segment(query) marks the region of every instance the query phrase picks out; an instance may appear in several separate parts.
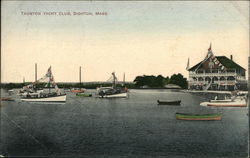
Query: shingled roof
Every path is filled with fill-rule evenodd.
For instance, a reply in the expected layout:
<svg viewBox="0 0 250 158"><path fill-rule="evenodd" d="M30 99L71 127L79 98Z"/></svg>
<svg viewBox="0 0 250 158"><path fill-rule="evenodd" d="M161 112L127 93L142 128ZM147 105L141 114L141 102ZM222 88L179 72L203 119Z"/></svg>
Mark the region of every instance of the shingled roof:
<svg viewBox="0 0 250 158"><path fill-rule="evenodd" d="M236 63L225 56L216 56L216 57L221 64L226 68L231 68L229 69L233 68L237 69L241 69L245 70L245 69ZM194 66L187 70L189 71L193 71L195 70L203 64L200 64L204 61L202 61L200 62Z"/></svg>

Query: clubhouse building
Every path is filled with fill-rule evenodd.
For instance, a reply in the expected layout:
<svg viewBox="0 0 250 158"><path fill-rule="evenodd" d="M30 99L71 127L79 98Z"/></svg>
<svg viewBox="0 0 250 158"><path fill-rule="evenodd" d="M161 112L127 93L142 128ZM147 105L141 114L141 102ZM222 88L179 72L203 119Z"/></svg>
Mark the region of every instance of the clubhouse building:
<svg viewBox="0 0 250 158"><path fill-rule="evenodd" d="M247 83L245 74L246 70L241 66L235 62L233 61L233 57L231 54L230 59L228 57L224 56L214 56L210 45L207 55L204 60L203 60L192 67L187 69L189 72L189 89L204 90L231 90L229 91L238 90L243 90L247 88Z"/></svg>

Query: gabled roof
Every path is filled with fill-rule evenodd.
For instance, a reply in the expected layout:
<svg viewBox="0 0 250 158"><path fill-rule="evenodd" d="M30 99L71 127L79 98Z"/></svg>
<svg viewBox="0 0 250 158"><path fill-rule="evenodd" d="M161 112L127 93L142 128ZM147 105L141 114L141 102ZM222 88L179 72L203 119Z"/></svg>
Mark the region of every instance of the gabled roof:
<svg viewBox="0 0 250 158"><path fill-rule="evenodd" d="M193 71L197 69L201 64L203 61L200 62L192 67L187 70L189 71Z"/></svg>
<svg viewBox="0 0 250 158"><path fill-rule="evenodd" d="M216 56L216 57L221 64L226 68L230 68L241 69L245 70L245 69L236 63L225 56ZM189 71L193 71L197 69L201 66L203 61L200 62L189 69L187 70Z"/></svg>
<svg viewBox="0 0 250 158"><path fill-rule="evenodd" d="M219 61L221 64L227 68L243 69L245 70L245 69L236 63L232 60L231 60L225 56L216 56L216 57Z"/></svg>

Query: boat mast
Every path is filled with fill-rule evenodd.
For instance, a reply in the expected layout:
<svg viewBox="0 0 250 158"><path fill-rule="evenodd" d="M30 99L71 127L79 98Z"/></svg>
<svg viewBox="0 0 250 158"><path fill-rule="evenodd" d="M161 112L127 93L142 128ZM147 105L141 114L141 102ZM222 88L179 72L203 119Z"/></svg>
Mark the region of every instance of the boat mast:
<svg viewBox="0 0 250 158"><path fill-rule="evenodd" d="M37 82L37 63L35 63L35 82Z"/></svg>
<svg viewBox="0 0 250 158"><path fill-rule="evenodd" d="M79 81L80 85L79 85L81 88L81 67L80 65L79 72Z"/></svg>
<svg viewBox="0 0 250 158"><path fill-rule="evenodd" d="M34 89L36 89L37 79L37 63L35 63L35 80Z"/></svg>
<svg viewBox="0 0 250 158"><path fill-rule="evenodd" d="M52 73L50 73L49 78L49 84L48 82L49 89L49 93L51 93L51 82L50 84L51 81ZM50 67L50 72L51 70L51 65Z"/></svg>
<svg viewBox="0 0 250 158"><path fill-rule="evenodd" d="M115 72L112 73L113 77L113 88L117 87L116 86L116 81L115 83L116 77L115 76Z"/></svg>
<svg viewBox="0 0 250 158"><path fill-rule="evenodd" d="M124 72L123 78L123 82L122 86L126 85L125 84L125 74Z"/></svg>

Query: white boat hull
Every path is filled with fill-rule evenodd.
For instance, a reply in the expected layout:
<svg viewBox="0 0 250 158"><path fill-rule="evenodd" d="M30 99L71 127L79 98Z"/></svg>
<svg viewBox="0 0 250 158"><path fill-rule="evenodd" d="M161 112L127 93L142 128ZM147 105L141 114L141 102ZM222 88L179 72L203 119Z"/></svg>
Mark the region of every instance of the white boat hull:
<svg viewBox="0 0 250 158"><path fill-rule="evenodd" d="M22 101L27 102L66 102L66 95L61 95L63 96L59 96L44 98L26 98L28 99L24 98L20 100Z"/></svg>
<svg viewBox="0 0 250 158"><path fill-rule="evenodd" d="M240 100L242 101L234 101L218 102L203 102L199 105L203 106L207 106L222 107L246 107L247 105L245 100Z"/></svg>
<svg viewBox="0 0 250 158"><path fill-rule="evenodd" d="M231 102L215 102L211 103L211 102L207 104L207 106L211 106L224 107L246 107L247 106L246 101L233 101Z"/></svg>
<svg viewBox="0 0 250 158"><path fill-rule="evenodd" d="M223 100L212 100L209 102L216 103L221 103L232 102L232 100L230 99L227 99Z"/></svg>
<svg viewBox="0 0 250 158"><path fill-rule="evenodd" d="M127 98L128 94L127 96L127 93L120 93L118 94L114 94L110 95L98 96L101 98Z"/></svg>

